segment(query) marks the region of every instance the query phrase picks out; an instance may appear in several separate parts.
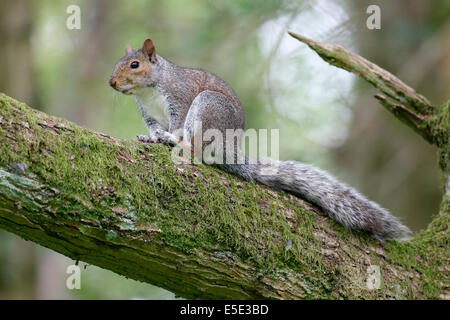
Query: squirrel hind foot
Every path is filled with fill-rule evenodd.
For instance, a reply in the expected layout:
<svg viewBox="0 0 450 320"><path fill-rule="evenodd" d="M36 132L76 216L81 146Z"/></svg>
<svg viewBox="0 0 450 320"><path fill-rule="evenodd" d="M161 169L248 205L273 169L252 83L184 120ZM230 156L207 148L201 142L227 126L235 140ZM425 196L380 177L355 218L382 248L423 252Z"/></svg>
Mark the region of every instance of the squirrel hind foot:
<svg viewBox="0 0 450 320"><path fill-rule="evenodd" d="M159 138L152 137L144 135L136 135L137 139L139 142L148 143L161 143L161 142Z"/></svg>

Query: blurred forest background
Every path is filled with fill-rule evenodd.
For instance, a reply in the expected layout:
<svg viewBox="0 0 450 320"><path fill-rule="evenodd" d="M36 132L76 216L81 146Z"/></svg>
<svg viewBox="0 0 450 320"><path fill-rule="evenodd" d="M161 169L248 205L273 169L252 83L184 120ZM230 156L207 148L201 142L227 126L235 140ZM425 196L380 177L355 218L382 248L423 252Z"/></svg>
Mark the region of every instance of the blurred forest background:
<svg viewBox="0 0 450 320"><path fill-rule="evenodd" d="M139 49L147 36L152 38L159 54L180 65L208 69L224 79L237 91L246 112L248 128L280 128L280 158L309 162L327 170L401 217L415 231L424 228L438 209L441 194L436 150L382 108L373 97L374 89L353 75L328 65L303 44L287 35L286 30L291 30L316 40L339 44L365 57L391 72L436 104L442 104L450 94L450 0L431 0L361 1L353 0L187 0L90 0L1 0L0 5L0 91L48 113L66 118L79 124L124 139L134 139L136 134L146 134L145 128L133 99L114 91L106 84L116 60L123 56L125 43ZM81 289L71 291L66 288L66 267L75 262L61 255L0 230L0 298L59 299L115 298L173 299L175 295L162 289L136 282L82 262ZM66 25L66 9L71 3L81 6L81 30L67 30ZM367 8L372 3L381 7L381 30L368 30L366 26Z"/></svg>

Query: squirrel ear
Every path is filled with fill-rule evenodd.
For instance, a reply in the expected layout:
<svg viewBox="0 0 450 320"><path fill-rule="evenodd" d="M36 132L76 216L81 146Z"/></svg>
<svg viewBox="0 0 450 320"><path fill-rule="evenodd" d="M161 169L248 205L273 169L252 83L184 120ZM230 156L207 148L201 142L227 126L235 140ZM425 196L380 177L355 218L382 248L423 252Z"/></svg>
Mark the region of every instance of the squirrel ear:
<svg viewBox="0 0 450 320"><path fill-rule="evenodd" d="M151 39L146 39L143 44L142 51L146 56L148 56L151 62L156 62L156 52L155 48Z"/></svg>
<svg viewBox="0 0 450 320"><path fill-rule="evenodd" d="M132 48L128 43L125 47L125 53L128 54L132 52L134 50Z"/></svg>

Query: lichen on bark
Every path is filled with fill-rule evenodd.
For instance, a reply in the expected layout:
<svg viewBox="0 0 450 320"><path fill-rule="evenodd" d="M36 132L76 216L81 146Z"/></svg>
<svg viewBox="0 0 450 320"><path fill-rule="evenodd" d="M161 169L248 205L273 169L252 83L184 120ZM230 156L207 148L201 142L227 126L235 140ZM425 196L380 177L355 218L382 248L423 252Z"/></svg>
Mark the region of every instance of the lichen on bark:
<svg viewBox="0 0 450 320"><path fill-rule="evenodd" d="M279 299L346 298L437 298L444 294L448 278L442 268L448 268L448 244L444 227L448 222L447 216L438 216L428 230L407 243L378 243L363 233L348 231L320 214L318 209L298 198L245 181L205 165L176 165L171 161L169 147L162 145L147 145L132 141L123 141L79 127L70 122L43 114L4 95L0 95L0 227L75 259L106 268L128 277L160 286L187 298L275 298ZM384 286L379 290L369 290L366 285L368 265L380 265Z"/></svg>
<svg viewBox="0 0 450 320"><path fill-rule="evenodd" d="M388 98L378 98L386 107L439 149L441 167L447 181L444 185L447 189L441 209L427 229L417 234L409 241L379 243L366 234L345 229L322 214L319 209L296 197L252 183L205 165L176 165L171 160L169 146L142 144L136 141L123 141L39 112L5 95L0 93L0 227L70 257L111 270L127 277L157 285L186 298L259 299L417 299L449 298L449 182L449 102L441 107L430 106L425 98L412 92L390 76L387 87L384 78L375 76L373 81ZM324 50L321 55L329 62L361 75L366 70L353 63L367 62L346 53L341 47L336 55L333 46L310 42L314 50ZM381 287L373 290L367 283L370 266L380 267ZM396 84L402 87L404 98L391 88ZM383 70L377 66L376 71L384 75ZM298 35L300 41L310 41Z"/></svg>

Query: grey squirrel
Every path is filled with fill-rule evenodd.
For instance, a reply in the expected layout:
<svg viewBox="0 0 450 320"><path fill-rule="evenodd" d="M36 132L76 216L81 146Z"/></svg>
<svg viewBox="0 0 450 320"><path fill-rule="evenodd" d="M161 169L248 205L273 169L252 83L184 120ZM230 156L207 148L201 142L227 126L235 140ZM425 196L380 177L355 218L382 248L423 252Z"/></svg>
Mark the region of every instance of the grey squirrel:
<svg viewBox="0 0 450 320"><path fill-rule="evenodd" d="M149 133L149 136L138 136L139 141L153 143L166 143L175 145L181 141L193 148L193 137L200 131L204 132L208 129L216 129L223 133L228 129L245 129L245 116L240 100L230 86L216 75L203 70L178 66L157 54L152 39L146 39L141 49L133 50L128 44L125 49L126 55L117 62L109 81L110 86L121 93L134 96ZM338 181L327 173L310 165L292 161L282 161L265 159L265 161L225 164L220 165L223 169L247 180L261 183L275 189L286 191L313 203L322 209L328 216L349 229L366 231L381 241L391 239L406 240L411 231L388 212L353 189ZM261 174L262 170L276 169L274 174ZM181 128L184 133L182 137L176 134ZM238 154L240 149L239 142L237 148Z"/></svg>

